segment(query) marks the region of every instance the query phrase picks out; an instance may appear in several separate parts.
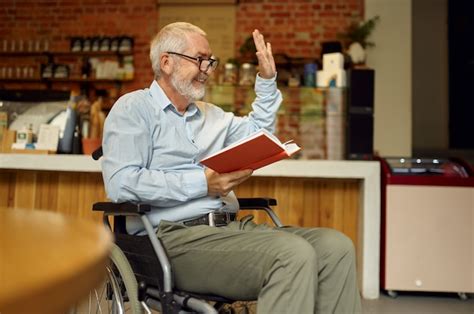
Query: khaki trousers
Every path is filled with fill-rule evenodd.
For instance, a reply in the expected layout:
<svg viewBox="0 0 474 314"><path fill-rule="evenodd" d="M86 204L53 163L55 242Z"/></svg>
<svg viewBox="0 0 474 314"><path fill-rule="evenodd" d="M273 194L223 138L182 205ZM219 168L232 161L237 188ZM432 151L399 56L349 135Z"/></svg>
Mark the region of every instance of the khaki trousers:
<svg viewBox="0 0 474 314"><path fill-rule="evenodd" d="M206 294L214 294L237 300L257 300L257 313L357 313L361 312L360 298L356 278L354 246L349 238L337 231L325 228L300 228L292 227L274 228L265 224L259 225L245 219L231 223L225 227L212 227L203 225L190 227L177 223L162 221L156 234L162 239L171 260L176 286L182 290Z"/></svg>

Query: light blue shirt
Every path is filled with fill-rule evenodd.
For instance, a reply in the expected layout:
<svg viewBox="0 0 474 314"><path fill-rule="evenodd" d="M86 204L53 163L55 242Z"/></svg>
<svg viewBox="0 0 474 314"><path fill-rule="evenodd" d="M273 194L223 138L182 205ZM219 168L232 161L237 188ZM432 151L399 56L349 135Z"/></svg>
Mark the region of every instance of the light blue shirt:
<svg viewBox="0 0 474 314"><path fill-rule="evenodd" d="M119 98L108 115L104 127L102 170L107 196L114 202L134 201L152 204L153 210L149 217L153 225L157 226L160 220L179 221L190 219L223 208L223 198L208 195L204 166L198 162L206 157L261 128L274 132L277 111L282 101L281 93L277 88L275 79L263 79L257 75L255 87L256 97L252 105L253 110L247 117L238 117L211 104L203 102L191 103L183 115L177 111L156 81L151 84L150 88L131 92ZM134 233L143 227L137 219L127 219L127 231Z"/></svg>

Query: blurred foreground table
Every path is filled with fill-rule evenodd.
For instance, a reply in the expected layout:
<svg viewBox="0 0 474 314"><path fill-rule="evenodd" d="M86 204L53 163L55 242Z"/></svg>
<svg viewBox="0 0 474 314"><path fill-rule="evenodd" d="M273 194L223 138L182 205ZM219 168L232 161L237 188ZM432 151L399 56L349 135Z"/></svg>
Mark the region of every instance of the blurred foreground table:
<svg viewBox="0 0 474 314"><path fill-rule="evenodd" d="M4 314L13 313L64 313L77 301L86 296L89 291L100 283L105 276L105 269L112 240L111 234L101 225L90 221L77 219L59 214L42 210L29 210L0 207L0 313Z"/></svg>

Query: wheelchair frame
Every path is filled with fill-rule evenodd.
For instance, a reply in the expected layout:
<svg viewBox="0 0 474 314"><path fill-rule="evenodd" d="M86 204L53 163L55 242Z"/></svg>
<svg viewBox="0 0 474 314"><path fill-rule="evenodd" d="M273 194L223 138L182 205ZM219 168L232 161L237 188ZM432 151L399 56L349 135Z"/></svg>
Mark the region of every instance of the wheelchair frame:
<svg viewBox="0 0 474 314"><path fill-rule="evenodd" d="M180 291L174 288L172 267L164 246L156 234L147 214L152 210L149 204L126 202L122 203L104 202L93 203L93 211L103 211L103 223L114 233L117 246L125 256L132 271L138 283L138 289L137 296L138 300L145 310L149 313L148 304L165 314L178 313L182 310L192 310L202 313L216 313L224 304L231 304L236 301L213 295L203 295L190 292ZM277 227L282 227L282 223L274 212L271 207L277 205L277 200L270 198L239 198L239 208L243 210L264 210ZM147 236L137 236L129 235L126 231L126 216L139 216L145 228ZM92 153L93 160L97 160L103 155L102 146ZM114 216L114 228L109 224L108 216ZM215 302L213 307L208 302Z"/></svg>
<svg viewBox="0 0 474 314"><path fill-rule="evenodd" d="M231 304L236 301L213 295L204 295L178 290L174 287L172 267L165 248L156 233L147 215L151 210L151 205L127 202L123 203L99 202L93 205L93 211L102 211L104 224L114 232L117 245L124 253L138 282L138 300L147 310L147 305L160 310L165 314L170 313L177 313L183 310L192 310L201 313L215 313L226 304ZM282 227L281 223L271 207L277 205L276 199L266 198L239 198L239 208L245 210L264 210L270 217L277 227ZM126 231L125 216L139 216L145 228L146 236L129 235ZM109 216L114 216L114 229L109 222ZM214 306L209 305L209 301L215 302Z"/></svg>

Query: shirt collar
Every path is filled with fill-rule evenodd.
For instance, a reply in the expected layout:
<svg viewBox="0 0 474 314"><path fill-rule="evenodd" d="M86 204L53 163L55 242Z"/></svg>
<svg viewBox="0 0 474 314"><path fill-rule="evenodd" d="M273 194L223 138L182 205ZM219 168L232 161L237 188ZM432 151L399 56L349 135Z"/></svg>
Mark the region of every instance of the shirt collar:
<svg viewBox="0 0 474 314"><path fill-rule="evenodd" d="M176 109L172 104L171 102L162 89L156 81L154 79L150 86L150 92L152 97L159 106L164 111L168 109L172 110L176 113L179 114L176 110ZM187 109L184 115L187 116L192 116L196 114L200 114L200 109L196 105L194 102L189 104Z"/></svg>

